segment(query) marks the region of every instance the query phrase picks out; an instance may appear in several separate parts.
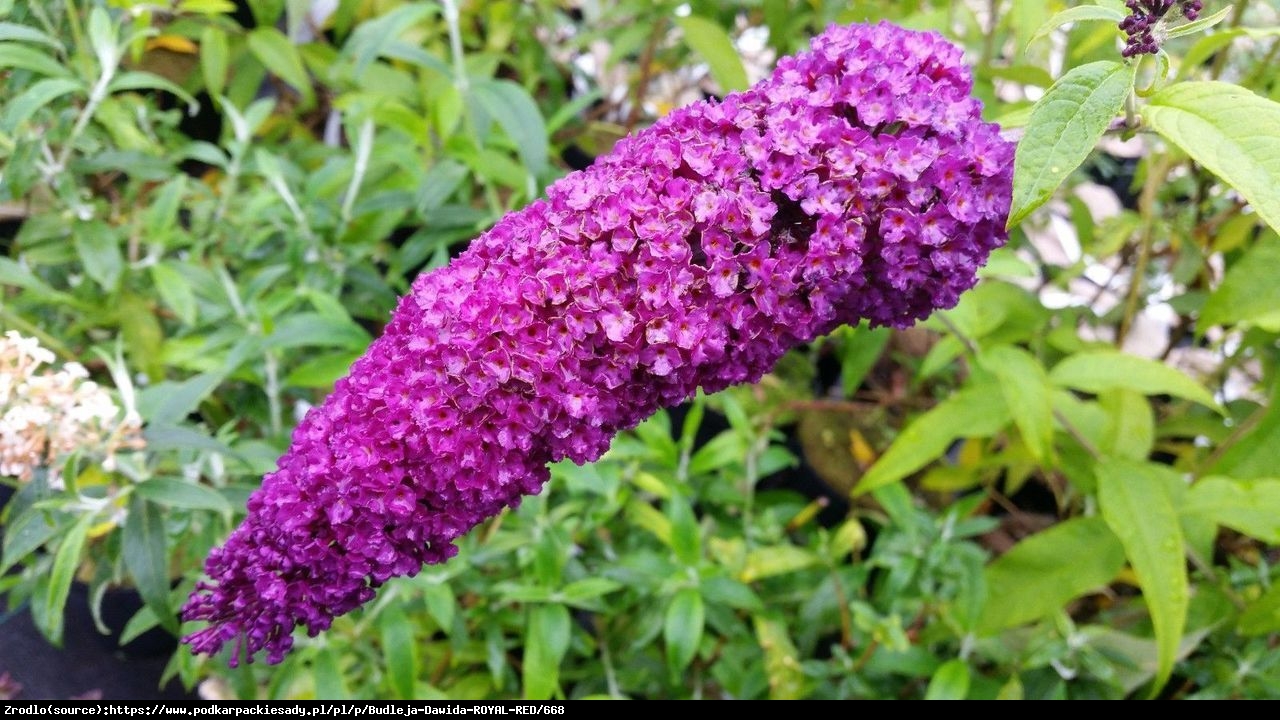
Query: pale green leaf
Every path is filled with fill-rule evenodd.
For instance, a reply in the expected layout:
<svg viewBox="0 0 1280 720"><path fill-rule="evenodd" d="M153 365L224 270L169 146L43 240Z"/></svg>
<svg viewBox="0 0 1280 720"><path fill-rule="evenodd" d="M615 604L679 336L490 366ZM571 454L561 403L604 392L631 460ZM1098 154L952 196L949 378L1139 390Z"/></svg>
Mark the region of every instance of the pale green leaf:
<svg viewBox="0 0 1280 720"><path fill-rule="evenodd" d="M314 94L311 81L297 49L283 33L273 27L267 26L259 26L247 34L248 49L270 72L278 76L301 94L305 105L311 105L314 101Z"/></svg>
<svg viewBox="0 0 1280 720"><path fill-rule="evenodd" d="M1196 402L1213 409L1219 409L1212 396L1206 388L1178 370L1159 362L1113 350L1103 349L1083 352L1068 357L1056 365L1049 374L1050 380L1057 385L1097 394L1115 389L1128 389L1147 395L1167 394Z"/></svg>
<svg viewBox="0 0 1280 720"><path fill-rule="evenodd" d="M1193 21L1171 27L1167 30L1166 39L1172 39L1204 31L1218 24L1228 17L1234 10L1234 5L1227 5L1211 15L1199 18Z"/></svg>
<svg viewBox="0 0 1280 720"><path fill-rule="evenodd" d="M1280 104L1255 94L1238 85L1221 82L1182 82L1173 84L1151 96L1142 113L1144 120L1161 135L1240 193L1268 225L1280 232L1280 130Z"/></svg>
<svg viewBox="0 0 1280 720"><path fill-rule="evenodd" d="M43 107L57 98L70 93L82 91L84 86L78 81L66 78L46 78L35 83L16 96L8 100L5 105L3 117L0 121L0 131L10 134L14 133L22 124Z"/></svg>
<svg viewBox="0 0 1280 720"><path fill-rule="evenodd" d="M1115 578L1124 565L1124 548L1101 518L1073 518L1024 539L988 566L984 572L989 598L978 626L983 633L991 633L1037 620L1058 611L1069 601L1084 594L1104 588Z"/></svg>
<svg viewBox="0 0 1280 720"><path fill-rule="evenodd" d="M768 678L770 699L779 700L802 699L808 694L810 684L803 671L799 652L787 631L787 624L778 614L755 615L754 624L756 639L764 655L765 672Z"/></svg>
<svg viewBox="0 0 1280 720"><path fill-rule="evenodd" d="M1104 453L1133 460L1142 460L1148 457L1153 447L1155 435L1155 418L1151 405L1143 394L1123 388L1114 388L1099 395L1098 404L1107 415L1107 421L1102 430L1102 438L1098 447Z"/></svg>
<svg viewBox="0 0 1280 720"><path fill-rule="evenodd" d="M693 15L676 18L676 22L683 31L686 43L708 64L712 76L724 93L747 89L748 79L740 56L727 32L718 24L705 18Z"/></svg>
<svg viewBox="0 0 1280 720"><path fill-rule="evenodd" d="M17 43L7 42L0 42L0 70L11 69L21 69L52 77L71 77L71 72L53 57L38 49Z"/></svg>
<svg viewBox="0 0 1280 720"><path fill-rule="evenodd" d="M216 98L222 95L225 89L229 64L229 49L226 33L221 29L210 25L203 29L200 40L200 65L206 91L210 97Z"/></svg>
<svg viewBox="0 0 1280 720"><path fill-rule="evenodd" d="M57 50L62 50L62 44L45 33L28 26L7 22L0 22L0 41L10 41L31 42L46 45Z"/></svg>
<svg viewBox="0 0 1280 720"><path fill-rule="evenodd" d="M1124 13L1112 8L1099 5L1080 5L1058 12L1037 29L1031 38L1029 44L1047 36L1056 29L1070 23L1089 21L1102 21L1117 25L1124 17Z"/></svg>
<svg viewBox="0 0 1280 720"><path fill-rule="evenodd" d="M761 579L799 571L817 565L820 558L809 550L793 545L779 545L753 549L747 555L740 574L740 579L744 582L751 582Z"/></svg>
<svg viewBox="0 0 1280 720"><path fill-rule="evenodd" d="M1008 224L1011 228L1045 202L1067 177L1084 161L1120 110L1133 85L1135 65L1111 61L1098 61L1071 69L1056 82L1037 103L1016 151L1012 208Z"/></svg>
<svg viewBox="0 0 1280 720"><path fill-rule="evenodd" d="M1104 458L1097 463L1098 500L1102 516L1120 541L1137 578L1150 614L1157 645L1157 669L1152 694L1157 694L1171 675L1185 627L1189 603L1189 591L1183 533L1169 488L1182 481L1173 470L1165 466L1114 458Z"/></svg>

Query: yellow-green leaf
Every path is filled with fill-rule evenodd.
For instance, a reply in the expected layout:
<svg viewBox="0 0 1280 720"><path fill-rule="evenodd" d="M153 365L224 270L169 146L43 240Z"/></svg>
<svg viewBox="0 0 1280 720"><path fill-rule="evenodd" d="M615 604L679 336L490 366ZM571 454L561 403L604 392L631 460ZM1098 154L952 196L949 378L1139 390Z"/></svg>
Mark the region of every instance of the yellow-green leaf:
<svg viewBox="0 0 1280 720"><path fill-rule="evenodd" d="M1113 350L1106 349L1083 352L1070 356L1056 365L1049 374L1050 380L1058 385L1097 394L1114 389L1128 389L1147 395L1167 394L1196 402L1216 410L1220 409L1206 388L1178 370L1159 362Z"/></svg>
<svg viewBox="0 0 1280 720"><path fill-rule="evenodd" d="M1236 84L1221 82L1182 82L1173 84L1151 96L1142 113L1144 120L1161 135L1240 193L1268 225L1280 232L1280 104L1256 94Z"/></svg>
<svg viewBox="0 0 1280 720"><path fill-rule="evenodd" d="M720 25L708 19L693 15L676 18L676 22L683 31L686 43L707 62L713 77L724 93L745 89L748 85L747 75L740 57L730 37Z"/></svg>

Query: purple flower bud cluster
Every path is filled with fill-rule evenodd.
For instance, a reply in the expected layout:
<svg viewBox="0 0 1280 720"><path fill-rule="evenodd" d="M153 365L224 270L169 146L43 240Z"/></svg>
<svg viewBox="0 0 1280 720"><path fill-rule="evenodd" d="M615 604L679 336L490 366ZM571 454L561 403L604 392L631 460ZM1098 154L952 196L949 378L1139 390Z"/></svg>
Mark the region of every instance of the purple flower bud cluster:
<svg viewBox="0 0 1280 720"><path fill-rule="evenodd" d="M419 276L380 337L297 428L290 448L248 502L248 517L207 560L207 575L184 607L184 618L210 623L185 639L195 652L212 653L233 642L233 665L264 650L274 664L290 649L297 624L314 635L371 598L380 584L455 555L453 541L484 519L539 491L549 476L548 464L568 457L579 464L600 458L617 432L704 389L709 392L762 377L788 349L859 319L900 328L956 302L992 249L1003 243L1010 200L1013 147L981 115L960 50L937 35L884 25L832 27L812 42L812 51L781 59L773 75L749 90L679 110L617 145L612 154L550 186L546 198L507 216L446 267Z"/></svg>
<svg viewBox="0 0 1280 720"><path fill-rule="evenodd" d="M1160 48L1161 39L1158 33L1158 27L1168 12L1174 5L1178 5L1181 13L1187 21L1197 20L1203 4L1198 0L1126 0L1126 5L1131 13L1120 22L1119 27L1126 35L1126 45L1122 52L1123 57L1128 58L1143 54L1157 54Z"/></svg>

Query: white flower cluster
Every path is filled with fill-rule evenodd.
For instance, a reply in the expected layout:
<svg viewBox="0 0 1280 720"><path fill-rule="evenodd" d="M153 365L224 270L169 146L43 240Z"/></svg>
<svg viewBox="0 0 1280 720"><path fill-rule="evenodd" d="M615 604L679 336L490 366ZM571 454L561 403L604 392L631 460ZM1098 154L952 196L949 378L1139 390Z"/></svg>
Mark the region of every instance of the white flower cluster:
<svg viewBox="0 0 1280 720"><path fill-rule="evenodd" d="M50 485L61 487L61 463L76 449L101 459L106 470L114 469L114 454L120 449L141 449L140 419L133 412L118 420L120 411L107 391L90 379L85 367L70 361L57 370L51 368L56 358L34 338L26 338L15 331L8 331L0 341L0 475L16 477L21 481L29 481L37 468L46 468Z"/></svg>

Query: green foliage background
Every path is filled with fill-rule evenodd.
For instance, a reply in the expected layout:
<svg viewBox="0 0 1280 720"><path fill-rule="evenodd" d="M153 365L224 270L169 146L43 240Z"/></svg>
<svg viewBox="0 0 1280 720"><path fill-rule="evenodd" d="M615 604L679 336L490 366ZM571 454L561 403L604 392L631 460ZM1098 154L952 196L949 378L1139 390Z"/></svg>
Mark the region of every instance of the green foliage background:
<svg viewBox="0 0 1280 720"><path fill-rule="evenodd" d="M704 697L841 698L1280 697L1280 553L1280 413L1274 409L1280 328L1280 62L1280 4L1270 1L1207 2L1202 21L1172 28L1162 56L1120 62L1117 2L829 2L822 0L647 2L343 0L323 19L303 0L254 1L248 13L228 1L0 0L0 282L0 325L37 337L64 360L81 360L143 415L149 447L108 472L89 455L71 458L68 487L22 484L5 510L1 591L58 643L69 584L134 585L147 603L124 633L126 639L157 625L179 633L176 609L195 583L203 557L236 523L247 495L286 446L291 426L365 348L410 280L566 172L565 148L597 154L665 109L663 78L691 71L715 92L746 86L755 68L734 44L747 27L767 29L767 49L789 54L829 23L884 19L939 31L968 48L988 117L1019 136L1012 239L958 306L903 334L849 327L787 357L763 383L699 399L619 437L605 459L588 467L556 466L548 490L472 532L455 561L387 585L376 600L270 669L174 654L169 672L228 696L278 698ZM1096 221L1086 190L1109 183L1124 203ZM1153 313L1167 320L1157 348L1137 330ZM1043 238L1072 237L1079 251L1047 255ZM793 481L808 472L826 484L820 494Z"/></svg>

